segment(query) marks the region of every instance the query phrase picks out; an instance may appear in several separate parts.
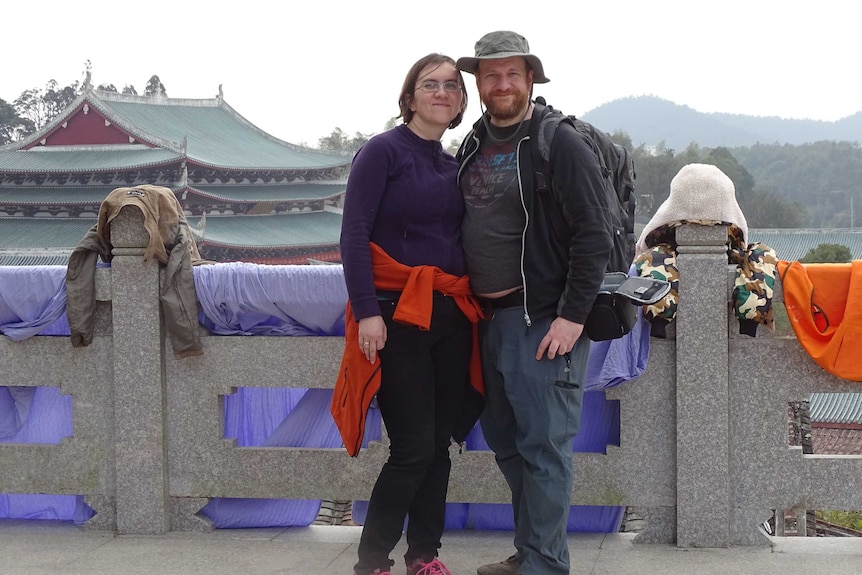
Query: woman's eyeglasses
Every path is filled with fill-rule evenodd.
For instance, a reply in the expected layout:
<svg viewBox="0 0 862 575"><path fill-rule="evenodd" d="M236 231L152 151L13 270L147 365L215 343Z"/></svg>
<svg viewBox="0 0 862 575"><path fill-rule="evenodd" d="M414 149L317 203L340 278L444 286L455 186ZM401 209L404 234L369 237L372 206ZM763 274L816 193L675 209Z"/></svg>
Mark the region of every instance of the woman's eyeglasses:
<svg viewBox="0 0 862 575"><path fill-rule="evenodd" d="M453 81L440 82L436 81L432 81L428 80L421 83L415 90L419 90L430 93L435 93L440 89L441 85L445 91L451 93L461 92L461 86L459 82Z"/></svg>

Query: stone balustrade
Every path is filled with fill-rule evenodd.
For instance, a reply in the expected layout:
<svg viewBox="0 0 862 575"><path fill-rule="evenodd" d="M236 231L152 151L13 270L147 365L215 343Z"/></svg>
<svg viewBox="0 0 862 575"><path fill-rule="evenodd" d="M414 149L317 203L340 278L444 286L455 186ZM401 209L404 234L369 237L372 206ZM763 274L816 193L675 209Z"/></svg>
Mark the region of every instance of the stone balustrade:
<svg viewBox="0 0 862 575"><path fill-rule="evenodd" d="M97 333L91 346L73 349L66 338L35 337L17 343L0 337L0 365L5 385L54 386L73 398L74 434L57 444L0 444L0 493L80 494L96 513L87 526L137 534L213 529L197 512L214 497L251 498L367 499L385 456L385 445L375 441L357 458L348 458L342 449L238 447L223 435L223 398L239 387L332 388L343 344L341 337L274 337L204 336L205 355L175 360L159 312L158 266L141 262L147 238L140 211L126 207L112 224L114 255L111 267L97 270ZM862 492L854 483L862 474L861 458L811 456L788 444L788 403L807 399L811 392L856 391L857 385L826 373L813 362L793 337L775 337L762 328L755 339L739 334L729 303L733 277L725 253L726 230L722 227L684 226L677 231L680 300L673 338L652 340L647 372L635 380L605 391L609 399L620 401L620 446L608 446L607 453L577 453L573 505L627 505L646 518L647 528L638 535L638 542L676 542L679 547L717 547L767 544L758 527L777 509L862 509ZM508 503L509 493L490 452L453 450L449 501Z"/></svg>

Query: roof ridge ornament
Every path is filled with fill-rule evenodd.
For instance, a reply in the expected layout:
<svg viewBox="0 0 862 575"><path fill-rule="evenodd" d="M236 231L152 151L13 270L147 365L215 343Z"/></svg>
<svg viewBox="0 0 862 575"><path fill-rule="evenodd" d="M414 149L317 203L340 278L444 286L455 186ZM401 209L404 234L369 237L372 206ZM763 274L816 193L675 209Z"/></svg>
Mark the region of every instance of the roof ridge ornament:
<svg viewBox="0 0 862 575"><path fill-rule="evenodd" d="M217 97L219 106L223 102L224 98L223 91L223 85L219 83L218 89L218 93Z"/></svg>

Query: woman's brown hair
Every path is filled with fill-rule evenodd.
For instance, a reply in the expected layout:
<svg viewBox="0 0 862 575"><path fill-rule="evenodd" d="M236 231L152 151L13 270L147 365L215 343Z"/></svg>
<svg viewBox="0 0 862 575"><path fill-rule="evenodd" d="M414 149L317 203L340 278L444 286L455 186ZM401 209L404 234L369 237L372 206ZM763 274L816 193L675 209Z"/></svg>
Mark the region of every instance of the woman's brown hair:
<svg viewBox="0 0 862 575"><path fill-rule="evenodd" d="M448 63L455 67L456 63L451 57L436 53L432 53L420 59L411 67L406 76L404 81L399 99L399 105L400 111L399 118L403 118L403 122L406 124L412 120L414 113L410 108L418 80L423 70L429 66L433 66L438 67L444 63ZM462 99L462 108L458 114L449 125L449 129L457 127L461 123L467 102L467 94L463 79L460 70L457 70L459 81L461 87Z"/></svg>

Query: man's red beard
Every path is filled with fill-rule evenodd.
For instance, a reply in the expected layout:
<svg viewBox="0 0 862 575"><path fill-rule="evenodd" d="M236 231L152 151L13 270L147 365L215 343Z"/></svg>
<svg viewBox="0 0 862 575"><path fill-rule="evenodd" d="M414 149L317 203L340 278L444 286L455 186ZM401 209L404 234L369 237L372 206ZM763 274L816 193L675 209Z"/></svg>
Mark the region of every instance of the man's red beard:
<svg viewBox="0 0 862 575"><path fill-rule="evenodd" d="M528 93L524 92L509 91L504 93L496 93L483 100L487 109L494 120L501 120L505 121L509 120L518 119L522 116L529 101ZM510 96L514 96L510 104L503 104L495 97L506 96Z"/></svg>

